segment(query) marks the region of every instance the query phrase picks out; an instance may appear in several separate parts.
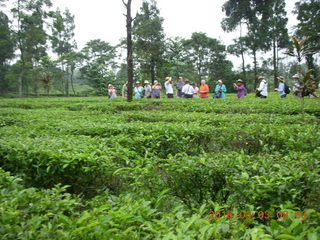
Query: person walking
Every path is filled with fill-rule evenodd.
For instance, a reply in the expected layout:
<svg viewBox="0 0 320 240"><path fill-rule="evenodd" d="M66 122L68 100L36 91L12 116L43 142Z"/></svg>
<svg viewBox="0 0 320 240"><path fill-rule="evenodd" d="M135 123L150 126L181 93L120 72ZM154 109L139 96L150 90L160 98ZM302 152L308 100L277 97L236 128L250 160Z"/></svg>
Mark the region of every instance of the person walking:
<svg viewBox="0 0 320 240"><path fill-rule="evenodd" d="M201 83L199 91L200 94L200 98L208 98L209 96L209 86L207 85L205 80L201 80Z"/></svg>
<svg viewBox="0 0 320 240"><path fill-rule="evenodd" d="M218 80L217 83L216 87L215 88L214 94L214 98L225 98L225 92L227 91L226 87L223 83L222 80Z"/></svg>
<svg viewBox="0 0 320 240"><path fill-rule="evenodd" d="M172 77L166 77L165 81L165 85L166 93L168 98L173 98L173 82Z"/></svg>
<svg viewBox="0 0 320 240"><path fill-rule="evenodd" d="M185 84L182 89L182 93L185 98L193 98L194 88L190 85L190 81L188 79L187 81L186 79Z"/></svg>
<svg viewBox="0 0 320 240"><path fill-rule="evenodd" d="M256 96L262 98L267 98L268 94L268 84L266 80L265 80L263 76L261 76L257 79L260 81L259 87L256 89L257 93L256 91Z"/></svg>
<svg viewBox="0 0 320 240"><path fill-rule="evenodd" d="M237 83L234 83L234 88L237 92L237 97L239 98L243 98L247 93L247 91L244 85L244 84L243 80L239 79L238 78Z"/></svg>

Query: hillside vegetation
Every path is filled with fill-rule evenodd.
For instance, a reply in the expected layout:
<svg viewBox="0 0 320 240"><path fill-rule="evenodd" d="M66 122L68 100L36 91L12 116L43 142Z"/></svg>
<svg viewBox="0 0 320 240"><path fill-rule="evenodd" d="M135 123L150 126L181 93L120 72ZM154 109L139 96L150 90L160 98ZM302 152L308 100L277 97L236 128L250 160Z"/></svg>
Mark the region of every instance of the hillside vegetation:
<svg viewBox="0 0 320 240"><path fill-rule="evenodd" d="M0 99L0 234L3 239L181 239L302 239L315 240L320 238L319 162L320 156L320 101L315 99L306 99L306 116L302 123L300 112L300 100L290 96L281 100L276 93L267 99L257 99L249 94L246 98L238 100L235 95L230 95L225 99L144 99L128 103L121 99L110 100L104 97L80 98L54 98Z"/></svg>

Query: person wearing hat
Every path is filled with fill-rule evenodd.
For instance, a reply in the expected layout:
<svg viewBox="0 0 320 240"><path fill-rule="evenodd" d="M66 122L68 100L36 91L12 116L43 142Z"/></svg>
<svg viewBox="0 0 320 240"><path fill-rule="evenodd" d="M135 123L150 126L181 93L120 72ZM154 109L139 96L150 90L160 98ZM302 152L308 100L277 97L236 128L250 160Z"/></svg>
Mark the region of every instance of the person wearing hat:
<svg viewBox="0 0 320 240"><path fill-rule="evenodd" d="M282 76L278 76L280 77L277 77L277 79L279 82L278 88L275 88L275 90L279 92L281 98L287 97L286 96L287 94L285 92L285 87L284 78Z"/></svg>
<svg viewBox="0 0 320 240"><path fill-rule="evenodd" d="M152 93L152 89L149 83L149 81L145 80L144 83L144 94L146 97L147 98L151 98Z"/></svg>
<svg viewBox="0 0 320 240"><path fill-rule="evenodd" d="M239 98L243 98L247 93L247 91L244 85L244 84L243 80L239 79L238 78L237 83L234 83L234 87L237 92L237 97Z"/></svg>
<svg viewBox="0 0 320 240"><path fill-rule="evenodd" d="M225 98L225 92L227 91L226 87L223 83L222 80L218 80L217 83L216 87L215 88L214 94L214 98Z"/></svg>
<svg viewBox="0 0 320 240"><path fill-rule="evenodd" d="M165 78L165 82L164 86L165 84L166 93L168 98L173 98L173 82L172 77L167 77Z"/></svg>
<svg viewBox="0 0 320 240"><path fill-rule="evenodd" d="M260 81L259 87L255 90L257 90L256 96L262 98L267 98L268 94L268 84L266 80L265 81L264 77L260 76L259 78L258 76L258 80Z"/></svg>
<svg viewBox="0 0 320 240"><path fill-rule="evenodd" d="M140 99L143 98L143 94L144 90L142 86L140 86L140 82L138 81L137 80L136 85L133 92L136 99Z"/></svg>
<svg viewBox="0 0 320 240"><path fill-rule="evenodd" d="M116 91L115 87L111 84L109 84L108 87L108 94L109 98L116 98L117 96L116 95Z"/></svg>
<svg viewBox="0 0 320 240"><path fill-rule="evenodd" d="M152 87L152 98L160 98L161 93L161 89L162 89L161 85L158 81L154 81L154 85Z"/></svg>

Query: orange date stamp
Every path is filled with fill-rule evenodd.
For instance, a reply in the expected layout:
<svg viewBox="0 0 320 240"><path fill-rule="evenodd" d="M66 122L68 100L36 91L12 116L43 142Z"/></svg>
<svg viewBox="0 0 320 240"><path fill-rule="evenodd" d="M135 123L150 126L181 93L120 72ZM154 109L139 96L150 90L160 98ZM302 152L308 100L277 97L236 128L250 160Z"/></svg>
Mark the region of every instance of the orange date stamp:
<svg viewBox="0 0 320 240"><path fill-rule="evenodd" d="M210 210L210 214L209 219L213 219L226 218L230 220L233 219L245 220L254 219L266 220L269 219L306 219L307 215L306 211L273 211L275 212L269 211L248 211L250 210L242 211L214 211Z"/></svg>

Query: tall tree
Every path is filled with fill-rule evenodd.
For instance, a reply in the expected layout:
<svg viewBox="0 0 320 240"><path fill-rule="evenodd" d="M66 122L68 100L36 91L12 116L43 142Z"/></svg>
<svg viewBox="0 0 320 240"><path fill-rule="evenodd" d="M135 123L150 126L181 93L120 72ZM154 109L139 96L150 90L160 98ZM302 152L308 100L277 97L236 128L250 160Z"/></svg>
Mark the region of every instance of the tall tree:
<svg viewBox="0 0 320 240"><path fill-rule="evenodd" d="M191 60L189 60L189 55L188 48L185 43L186 39L177 37L173 38L167 38L165 43L164 62L162 70L165 74L177 78L180 76L183 76L188 79L198 79L197 72Z"/></svg>
<svg viewBox="0 0 320 240"><path fill-rule="evenodd" d="M295 7L295 12L299 21L298 25L296 27L296 33L300 38L307 37L309 41L306 41L307 46L310 50L306 56L307 63L309 69L316 69L314 65L314 54L320 51L320 0L307 0L303 1L296 2ZM319 74L316 70L313 74L317 77Z"/></svg>
<svg viewBox="0 0 320 240"><path fill-rule="evenodd" d="M7 92L9 88L9 83L5 79L5 74L7 70L8 66L8 60L9 60L13 57L14 49L14 44L12 36L12 33L9 24L9 20L7 16L7 15L0 11L0 95L1 95Z"/></svg>
<svg viewBox="0 0 320 240"><path fill-rule="evenodd" d="M106 92L107 82L114 81L115 75L114 73L116 65L115 61L116 53L115 48L106 42L99 39L89 41L86 45L82 50L82 54L84 55L84 66L80 68L81 75L86 78L89 82L91 86L95 89L98 94L103 94Z"/></svg>
<svg viewBox="0 0 320 240"><path fill-rule="evenodd" d="M246 22L246 15L250 6L250 1L245 0L241 1L235 0L231 0L226 2L225 3L222 8L222 9L226 14L227 17L222 20L221 25L224 31L229 32L236 30L238 26L239 28L239 34L240 34L239 38L234 40L235 44L229 48L232 54L239 55L241 55L242 61L242 70L243 78L246 79L246 75L245 60L244 55L247 50L245 46L245 39L243 36L243 26Z"/></svg>
<svg viewBox="0 0 320 240"><path fill-rule="evenodd" d="M163 62L164 44L164 36L162 24L164 19L160 16L160 12L157 6L155 0L144 0L141 7L140 11L136 16L133 26L133 30L135 43L135 52L143 74L144 74L145 78L150 78L152 82L159 76L161 66Z"/></svg>
<svg viewBox="0 0 320 240"><path fill-rule="evenodd" d="M133 50L132 31L132 24L133 20L131 14L131 6L132 0L127 0L127 3L123 0L122 1L126 8L127 12L125 16L126 16L126 20L127 38L127 73L128 77L127 96L127 101L130 102L132 101L133 91Z"/></svg>
<svg viewBox="0 0 320 240"><path fill-rule="evenodd" d="M188 51L188 57L195 67L197 71L198 79L199 84L203 77L207 78L209 77L210 67L215 63L222 60L226 57L225 53L226 47L219 42L218 40L211 38L207 36L203 33L193 33L190 39L185 40L184 44Z"/></svg>
<svg viewBox="0 0 320 240"><path fill-rule="evenodd" d="M234 44L229 45L227 48L228 53L232 54L238 57L241 56L242 60L242 67L241 65L242 71L242 79L246 80L247 76L247 73L245 64L245 60L244 55L248 50L245 44L244 45L245 38L243 37L239 37L239 38L234 39ZM240 35L242 36L242 34Z"/></svg>
<svg viewBox="0 0 320 240"><path fill-rule="evenodd" d="M74 21L74 17L67 8L62 14L58 8L55 12L51 12L51 17L53 18L53 22L51 28L52 31L51 40L53 52L57 54L60 60L61 67L61 71L64 72L65 70L64 62L62 57L74 51L76 47L76 43L74 39L74 32L75 26ZM69 95L69 80L68 76L64 77L65 75L64 73L62 79L61 77L63 87L67 96Z"/></svg>
<svg viewBox="0 0 320 240"><path fill-rule="evenodd" d="M84 56L81 52L77 52L73 51L63 55L60 60L63 61L67 68L69 75L70 84L73 92L73 95L77 95L76 94L74 86L74 77L75 71L76 69L81 67L81 63L82 63L85 57Z"/></svg>
<svg viewBox="0 0 320 240"><path fill-rule="evenodd" d="M254 0L228 0L223 6L223 10L226 14L226 18L223 19L222 23L222 27L228 31L233 31L237 28L240 23L244 23L247 28L247 34L243 39L246 44L247 48L250 49L251 53L253 57L255 78L254 83L254 89L256 86L256 82L258 73L257 52L261 50L268 50L267 31L267 27L266 20L267 22L265 11L268 1ZM243 47L242 48L242 52L244 52Z"/></svg>
<svg viewBox="0 0 320 240"><path fill-rule="evenodd" d="M14 4L15 5L13 9L11 9L16 23L16 35L20 56L21 70L18 79L18 85L19 95L22 96L22 91L24 86L26 93L29 87L27 83L26 78L27 68L31 68L31 71L33 71L39 63L41 57L46 55L46 49L47 35L45 27L45 20L47 17L47 8L52 6L51 0L16 0ZM35 93L37 94L39 88L38 83L38 78L36 72L31 79L32 80L31 84L33 84Z"/></svg>
<svg viewBox="0 0 320 240"><path fill-rule="evenodd" d="M285 4L285 0L269 0L267 6L266 4L264 10L268 20L266 23L269 29L269 39L273 54L273 65L274 85L277 86L278 66L279 59L278 57L278 53L280 49L287 48L289 44L289 39L287 26L288 18L286 17Z"/></svg>
<svg viewBox="0 0 320 240"><path fill-rule="evenodd" d="M247 25L248 29L248 33L247 34L244 38L246 47L250 50L253 57L254 75L254 83L253 85L255 90L256 87L258 75L258 64L257 55L258 51L262 50L267 51L265 50L269 49L267 38L268 37L266 31L267 29L262 26L266 26L262 23L265 22L263 19L259 19L255 12L251 12L252 16L250 18L250 20Z"/></svg>

